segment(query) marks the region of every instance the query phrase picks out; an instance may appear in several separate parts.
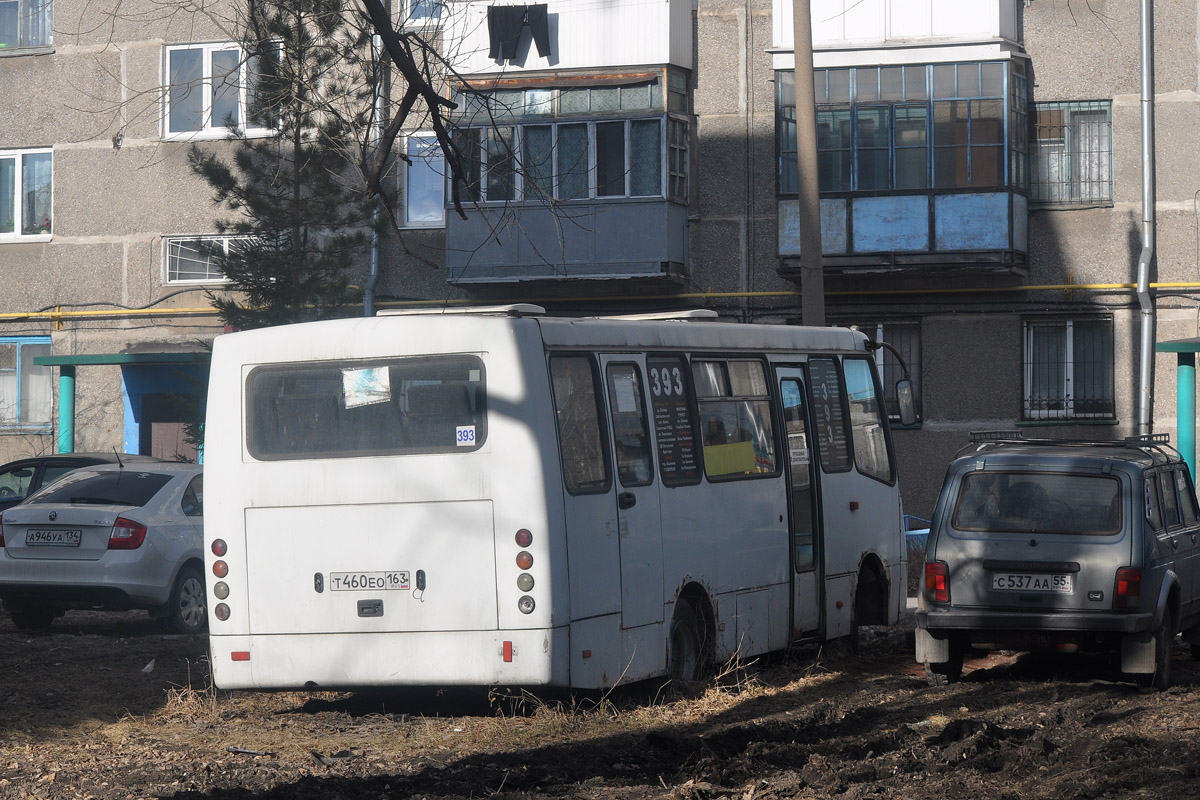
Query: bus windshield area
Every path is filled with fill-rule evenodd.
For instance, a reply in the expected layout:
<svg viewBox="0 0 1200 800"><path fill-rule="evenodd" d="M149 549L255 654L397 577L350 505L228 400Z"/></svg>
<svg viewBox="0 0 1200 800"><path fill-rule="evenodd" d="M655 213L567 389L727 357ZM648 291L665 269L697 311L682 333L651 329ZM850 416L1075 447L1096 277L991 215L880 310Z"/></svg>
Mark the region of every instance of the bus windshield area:
<svg viewBox="0 0 1200 800"><path fill-rule="evenodd" d="M263 460L275 460L477 450L486 437L485 388L483 363L474 356L455 355L365 362L272 365L253 369L246 382L247 443L251 456Z"/></svg>

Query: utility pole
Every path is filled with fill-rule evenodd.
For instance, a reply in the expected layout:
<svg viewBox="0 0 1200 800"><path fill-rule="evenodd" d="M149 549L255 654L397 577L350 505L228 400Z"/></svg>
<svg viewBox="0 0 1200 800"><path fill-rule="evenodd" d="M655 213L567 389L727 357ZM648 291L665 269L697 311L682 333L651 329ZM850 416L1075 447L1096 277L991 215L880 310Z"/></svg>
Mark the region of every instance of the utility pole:
<svg viewBox="0 0 1200 800"><path fill-rule="evenodd" d="M811 13L810 0L793 0L794 74L796 113L796 157L799 200L800 256L800 280L802 321L804 325L825 326L825 316L823 267L814 89Z"/></svg>

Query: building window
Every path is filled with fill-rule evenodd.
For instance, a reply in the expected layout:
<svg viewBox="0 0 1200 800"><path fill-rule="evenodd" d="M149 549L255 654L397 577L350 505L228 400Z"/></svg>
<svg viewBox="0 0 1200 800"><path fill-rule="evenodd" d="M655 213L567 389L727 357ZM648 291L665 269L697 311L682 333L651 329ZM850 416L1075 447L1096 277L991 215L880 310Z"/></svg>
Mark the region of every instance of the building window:
<svg viewBox="0 0 1200 800"><path fill-rule="evenodd" d="M524 199L574 200L601 198L662 197L667 190L672 200L684 202L687 186L686 123L668 118L673 139L669 146L666 142L662 117L645 119L548 123L467 129L458 133L458 145L466 157L468 195L472 200L491 202ZM670 169L669 187L664 187L664 173Z"/></svg>
<svg viewBox="0 0 1200 800"><path fill-rule="evenodd" d="M0 338L0 429L45 430L50 430L52 407L52 367L34 365L34 357L51 355L50 337L18 337L14 338Z"/></svg>
<svg viewBox="0 0 1200 800"><path fill-rule="evenodd" d="M444 156L435 134L409 134L405 144L408 161L405 167L405 225L413 227L441 227L445 222L444 199Z"/></svg>
<svg viewBox="0 0 1200 800"><path fill-rule="evenodd" d="M1100 319L1050 320L1026 320L1024 324L1024 397L1022 418L1028 420L1063 419L1115 419L1113 324L1111 318Z"/></svg>
<svg viewBox="0 0 1200 800"><path fill-rule="evenodd" d="M1107 101L1036 103L1031 198L1034 203L1050 205L1103 205L1112 203L1112 124L1111 103Z"/></svg>
<svg viewBox="0 0 1200 800"><path fill-rule="evenodd" d="M1024 67L1018 62L999 61L819 69L814 71L819 184L824 193L904 191L935 189L989 188L1024 185L1023 159L1014 159L1010 165L1008 156L1023 151L1024 132L1006 128L1009 106L1024 96ZM788 195L797 193L795 94L794 72L780 71L776 83L779 194Z"/></svg>
<svg viewBox="0 0 1200 800"><path fill-rule="evenodd" d="M52 0L0 0L0 50L48 46L53 43L52 30Z"/></svg>
<svg viewBox="0 0 1200 800"><path fill-rule="evenodd" d="M578 87L558 89L504 89L487 92L463 89L456 95L462 112L457 118L456 143L465 157L466 196L475 201L498 202L527 199L554 200L592 200L598 198L664 197L686 204L688 187L688 121L669 112L671 108L684 106L673 73L669 73L664 97L662 76L629 85Z"/></svg>
<svg viewBox="0 0 1200 800"><path fill-rule="evenodd" d="M442 18L444 11L444 4L442 0L408 0L407 7L408 12L407 21L409 26L421 26L436 25Z"/></svg>
<svg viewBox="0 0 1200 800"><path fill-rule="evenodd" d="M27 240L31 237L48 238L52 231L52 166L53 158L51 149L36 150L0 151L0 241L13 240Z"/></svg>
<svg viewBox="0 0 1200 800"><path fill-rule="evenodd" d="M239 241L244 241L246 237L216 236L195 236L191 237L164 237L164 248L167 283L188 282L223 282L228 280L214 262L214 256L220 253L228 253L231 248L236 248Z"/></svg>
<svg viewBox="0 0 1200 800"><path fill-rule="evenodd" d="M250 61L236 43L171 46L164 48L164 137L169 138L214 138L228 136L232 128L241 128L249 135L265 135L269 130L249 124L250 87L253 80L253 71L249 65Z"/></svg>
<svg viewBox="0 0 1200 800"><path fill-rule="evenodd" d="M899 422L900 416L895 384L905 376L911 380L916 403L917 421L921 421L921 371L920 322L916 320L901 320L857 325L860 330L874 341L885 342L898 350L907 368L907 375L896 354L886 347L876 349L874 356L877 368L881 377L885 405L889 419L895 424Z"/></svg>

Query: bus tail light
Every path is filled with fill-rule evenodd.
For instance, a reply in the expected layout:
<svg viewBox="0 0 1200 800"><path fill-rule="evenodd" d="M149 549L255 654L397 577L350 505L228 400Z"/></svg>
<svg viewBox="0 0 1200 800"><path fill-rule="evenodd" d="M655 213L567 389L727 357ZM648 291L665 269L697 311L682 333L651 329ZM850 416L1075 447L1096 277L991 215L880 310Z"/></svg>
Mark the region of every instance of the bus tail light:
<svg viewBox="0 0 1200 800"><path fill-rule="evenodd" d="M213 554L218 557L223 557L227 552L227 543L222 539L214 539L210 546Z"/></svg>
<svg viewBox="0 0 1200 800"><path fill-rule="evenodd" d="M933 602L942 603L949 603L948 568L944 562L926 562L924 571L925 579L925 590L927 599Z"/></svg>
<svg viewBox="0 0 1200 800"><path fill-rule="evenodd" d="M1122 568L1117 570L1116 577L1116 585L1114 595L1114 608L1136 608L1140 600L1141 581L1142 577L1140 568Z"/></svg>
<svg viewBox="0 0 1200 800"><path fill-rule="evenodd" d="M146 525L119 516L114 523L108 545L108 550L131 550L139 548L143 544L147 531Z"/></svg>

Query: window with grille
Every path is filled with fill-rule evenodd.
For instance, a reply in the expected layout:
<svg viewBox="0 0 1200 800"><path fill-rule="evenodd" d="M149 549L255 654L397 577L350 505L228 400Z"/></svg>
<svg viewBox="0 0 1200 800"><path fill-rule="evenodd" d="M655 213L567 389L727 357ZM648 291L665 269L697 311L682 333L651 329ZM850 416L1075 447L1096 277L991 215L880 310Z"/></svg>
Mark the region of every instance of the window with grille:
<svg viewBox="0 0 1200 800"><path fill-rule="evenodd" d="M166 274L168 283L187 282L223 282L227 279L214 261L214 255L228 252L231 246L235 248L242 237L200 236L191 237L164 237L164 251Z"/></svg>
<svg viewBox="0 0 1200 800"><path fill-rule="evenodd" d="M900 320L857 325L860 330L875 341L886 342L898 350L908 370L907 377L911 380L916 403L917 421L921 421L921 355L920 338L921 328L919 320ZM904 369L894 352L884 347L875 350L874 358L881 378L886 410L890 421L897 424L900 418L899 407L896 390L896 383L906 376Z"/></svg>
<svg viewBox="0 0 1200 800"><path fill-rule="evenodd" d="M1101 319L1026 320L1024 324L1024 381L1022 418L1028 420L1115 419L1113 322L1110 317Z"/></svg>
<svg viewBox="0 0 1200 800"><path fill-rule="evenodd" d="M1112 203L1112 124L1111 103L1107 101L1036 103L1032 159L1031 202L1046 205L1103 205Z"/></svg>

